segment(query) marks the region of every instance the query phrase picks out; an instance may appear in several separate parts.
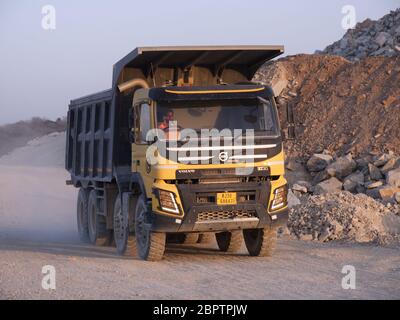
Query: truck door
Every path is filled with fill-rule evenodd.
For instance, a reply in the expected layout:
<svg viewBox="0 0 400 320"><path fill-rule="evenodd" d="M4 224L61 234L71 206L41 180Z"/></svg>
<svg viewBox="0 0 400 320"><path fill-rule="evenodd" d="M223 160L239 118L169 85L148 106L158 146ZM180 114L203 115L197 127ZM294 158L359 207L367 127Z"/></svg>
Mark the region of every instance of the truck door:
<svg viewBox="0 0 400 320"><path fill-rule="evenodd" d="M143 102L134 106L134 142L132 145L132 171L140 174L142 178L146 188L147 195L149 198L151 190L152 179L148 172L148 167L146 159L146 152L148 148L148 144L146 140L146 136L148 131L152 128L151 123L151 106L147 102Z"/></svg>

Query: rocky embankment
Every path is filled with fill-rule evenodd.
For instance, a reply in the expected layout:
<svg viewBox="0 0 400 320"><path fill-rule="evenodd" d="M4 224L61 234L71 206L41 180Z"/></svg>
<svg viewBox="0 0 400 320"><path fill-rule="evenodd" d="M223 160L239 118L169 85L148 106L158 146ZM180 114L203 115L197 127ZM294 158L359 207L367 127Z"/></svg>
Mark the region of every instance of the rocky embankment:
<svg viewBox="0 0 400 320"><path fill-rule="evenodd" d="M358 23L354 29L349 29L342 39L330 45L322 51L316 51L318 53L342 56L351 61L358 61L369 56L382 56L391 57L396 55L400 55L400 8L384 16L380 20L375 21L368 19L360 23Z"/></svg>

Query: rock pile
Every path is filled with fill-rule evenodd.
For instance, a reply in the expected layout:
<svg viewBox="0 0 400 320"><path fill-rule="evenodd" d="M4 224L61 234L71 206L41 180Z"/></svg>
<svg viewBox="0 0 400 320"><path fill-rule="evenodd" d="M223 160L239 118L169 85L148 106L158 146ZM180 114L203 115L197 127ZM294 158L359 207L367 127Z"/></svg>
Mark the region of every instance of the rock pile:
<svg viewBox="0 0 400 320"><path fill-rule="evenodd" d="M317 51L317 53L329 54L342 56L349 60L356 61L369 56L382 56L391 57L396 55L400 55L400 8L384 16L376 22L369 19L357 24L355 29L349 29L342 39L330 45L322 51Z"/></svg>
<svg viewBox="0 0 400 320"><path fill-rule="evenodd" d="M384 203L390 203L394 205L400 204L400 157L391 152L379 155L368 154L364 156L354 159L351 154L340 157L334 157L326 151L324 153L312 155L306 163L306 167L310 173L313 180L309 182L303 181L298 181L292 185L293 194L299 197L305 194L311 194L318 195L339 192L343 190L353 193L363 193Z"/></svg>
<svg viewBox="0 0 400 320"><path fill-rule="evenodd" d="M291 209L289 215L288 228L290 233L299 239L306 240L316 240L325 242L335 240L362 242L377 242L380 244L385 244L397 239L400 225L400 217L393 214L386 206L363 194L354 195L349 192L344 192L329 194L311 196L306 202Z"/></svg>

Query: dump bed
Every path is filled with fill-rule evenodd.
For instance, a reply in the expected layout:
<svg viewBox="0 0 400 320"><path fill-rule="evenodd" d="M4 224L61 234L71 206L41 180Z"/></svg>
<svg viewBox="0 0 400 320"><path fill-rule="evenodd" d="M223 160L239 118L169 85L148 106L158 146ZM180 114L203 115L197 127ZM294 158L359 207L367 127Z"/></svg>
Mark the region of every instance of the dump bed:
<svg viewBox="0 0 400 320"><path fill-rule="evenodd" d="M99 93L87 96L71 101L68 113L68 119L66 149L66 168L71 174L73 180L78 181L88 180L105 181L112 181L113 126L112 121L112 90L108 90Z"/></svg>

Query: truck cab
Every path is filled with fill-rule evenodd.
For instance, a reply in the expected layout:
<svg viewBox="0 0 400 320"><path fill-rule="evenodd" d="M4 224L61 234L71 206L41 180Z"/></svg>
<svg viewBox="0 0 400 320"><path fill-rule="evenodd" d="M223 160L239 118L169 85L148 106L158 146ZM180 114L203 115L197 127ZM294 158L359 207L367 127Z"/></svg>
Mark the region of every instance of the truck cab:
<svg viewBox="0 0 400 320"><path fill-rule="evenodd" d="M283 52L283 47L277 46L235 47L183 47L137 48L114 66L113 87L104 97L89 96L71 102L68 119L66 167L71 173L70 183L80 188L77 208L78 230L82 239L95 243L109 243L113 237L119 254L134 254L145 260L161 260L168 242L196 243L214 236L220 251L235 252L239 250L243 239L250 256L272 255L278 226L286 223L288 213L287 202L287 183L284 177L284 158L280 125L273 90L264 84L250 82L253 75L262 64Z"/></svg>

